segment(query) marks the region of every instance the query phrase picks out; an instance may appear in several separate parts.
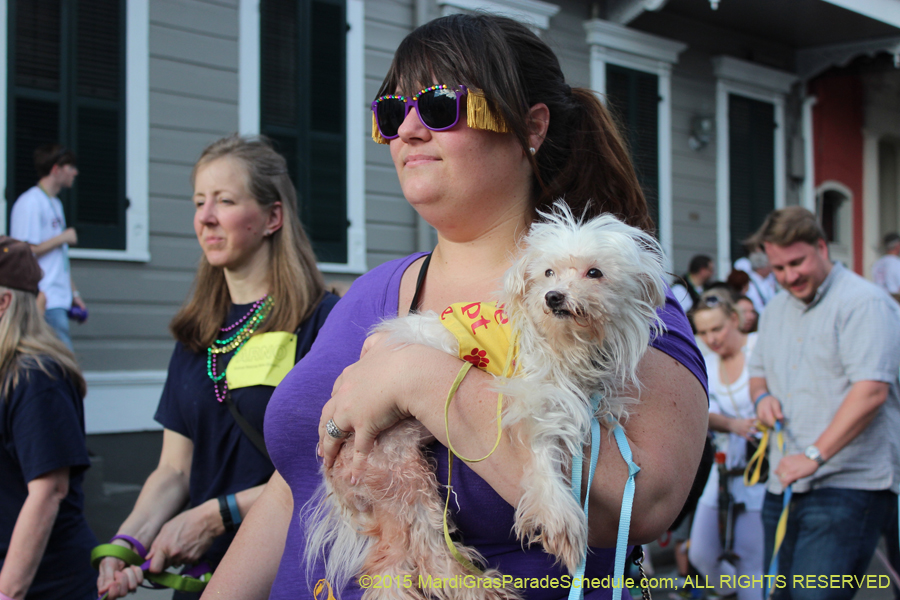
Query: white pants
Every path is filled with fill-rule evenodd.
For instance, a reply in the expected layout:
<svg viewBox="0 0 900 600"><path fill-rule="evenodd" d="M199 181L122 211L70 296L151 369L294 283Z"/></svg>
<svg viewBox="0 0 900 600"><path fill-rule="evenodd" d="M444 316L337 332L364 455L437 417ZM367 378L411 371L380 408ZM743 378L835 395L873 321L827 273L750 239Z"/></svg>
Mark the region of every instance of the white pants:
<svg viewBox="0 0 900 600"><path fill-rule="evenodd" d="M707 576L710 584L716 586L718 594L725 595L737 592L739 600L762 600L763 590L759 584L763 571L763 547L764 541L761 511L740 511L735 521L733 550L740 558L734 566L727 562L718 560L722 547L719 536L718 509L699 502L696 509L690 537L689 560L699 572ZM731 576L732 586L719 587L722 575ZM751 577L735 580L743 575ZM735 581L744 585L734 585ZM753 584L753 577L757 583Z"/></svg>

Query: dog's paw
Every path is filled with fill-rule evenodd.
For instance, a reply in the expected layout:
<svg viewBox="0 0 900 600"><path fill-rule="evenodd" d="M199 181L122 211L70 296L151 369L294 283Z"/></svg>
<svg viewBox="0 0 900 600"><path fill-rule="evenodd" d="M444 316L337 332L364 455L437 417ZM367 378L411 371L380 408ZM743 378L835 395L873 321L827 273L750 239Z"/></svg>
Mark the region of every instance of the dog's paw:
<svg viewBox="0 0 900 600"><path fill-rule="evenodd" d="M545 551L555 556L567 569L570 573L574 573L584 558L587 544L587 534L586 527L580 527L577 521L575 526L570 525L554 531L552 527L543 527L540 537Z"/></svg>
<svg viewBox="0 0 900 600"><path fill-rule="evenodd" d="M552 502L538 504L534 503L521 504L516 515L515 529L518 539L528 545L540 543L548 553L552 554L573 573L585 555L587 544L587 523L581 507L569 495Z"/></svg>

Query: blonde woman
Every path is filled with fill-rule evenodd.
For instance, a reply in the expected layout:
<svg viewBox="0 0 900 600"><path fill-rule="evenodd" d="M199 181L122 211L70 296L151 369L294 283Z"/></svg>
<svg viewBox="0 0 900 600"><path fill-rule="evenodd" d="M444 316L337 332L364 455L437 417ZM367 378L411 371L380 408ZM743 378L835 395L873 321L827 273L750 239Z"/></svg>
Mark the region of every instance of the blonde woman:
<svg viewBox="0 0 900 600"><path fill-rule="evenodd" d="M112 541L137 552L149 561L149 571L157 573L172 565L189 565L194 569L215 569L247 512L274 471L261 437L265 408L277 382L267 374L279 371L283 374L306 354L337 298L326 292L312 250L296 214L296 196L284 159L263 139L231 136L212 143L202 154L192 173L195 233L203 253L191 297L170 325L177 342L155 419L165 427L159 466L148 478L134 508ZM101 562L98 589L112 600L134 590L143 580L142 570L109 556ZM240 385L228 365L241 360L243 377ZM280 343L295 333L296 348L283 352ZM263 369L255 369L247 357L268 357ZM176 591L176 599L198 596ZM274 340L277 346L260 346ZM245 343L254 349L243 351Z"/></svg>
<svg viewBox="0 0 900 600"><path fill-rule="evenodd" d="M89 564L90 550L97 542L84 517L82 483L84 471L90 466L85 440L83 401L86 388L73 354L55 335L39 311L37 300L41 270L27 243L0 235L0 483L0 600L34 600L64 598L87 600L97 596L94 574Z"/></svg>
<svg viewBox="0 0 900 600"><path fill-rule="evenodd" d="M743 504L743 508L733 508L733 555L728 562L724 560L719 525L720 498L720 472L714 467L696 509L690 539L689 559L699 571L718 584L721 575L761 577L763 566L763 537L761 513L765 490L764 484L745 487L741 470L746 464L748 443L756 435L754 406L750 396L748 363L756 340L756 333L746 334L741 331L741 316L731 298L710 290L702 295L691 313L697 332L712 352L706 358L710 398L709 429L728 434L725 468L730 474L725 485L735 504ZM760 589L751 587L737 588L738 600L760 600Z"/></svg>

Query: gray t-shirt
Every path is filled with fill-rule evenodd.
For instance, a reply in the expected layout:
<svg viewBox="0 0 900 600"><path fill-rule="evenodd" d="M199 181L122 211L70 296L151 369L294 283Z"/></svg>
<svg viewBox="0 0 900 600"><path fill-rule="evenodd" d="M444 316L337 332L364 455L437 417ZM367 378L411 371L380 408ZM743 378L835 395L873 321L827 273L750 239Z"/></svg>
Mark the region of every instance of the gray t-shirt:
<svg viewBox="0 0 900 600"><path fill-rule="evenodd" d="M783 290L770 302L761 318L758 341L750 361L750 377L765 377L769 392L781 401L786 427L785 454L802 453L829 425L853 384L860 381L877 381L890 383L889 396L869 426L810 476L793 483L793 491L802 493L820 487L900 491L900 394L897 386L900 369L900 306L881 289L838 264L834 265L811 303L807 305ZM769 459L774 468L783 456L775 443L770 443ZM766 489L779 495L783 490L777 477L770 477Z"/></svg>

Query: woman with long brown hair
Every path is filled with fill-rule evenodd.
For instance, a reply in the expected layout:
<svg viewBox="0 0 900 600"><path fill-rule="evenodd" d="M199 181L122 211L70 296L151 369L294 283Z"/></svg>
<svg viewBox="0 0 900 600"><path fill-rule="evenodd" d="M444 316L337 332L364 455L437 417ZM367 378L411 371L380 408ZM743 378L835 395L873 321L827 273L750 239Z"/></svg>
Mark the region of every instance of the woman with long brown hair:
<svg viewBox="0 0 900 600"><path fill-rule="evenodd" d="M318 442L327 467L343 442L355 444L357 480L378 433L407 417L417 418L437 440L432 447L438 482L448 481L444 402L461 364L455 357L417 344L394 349L381 335L365 336L377 322L416 310L441 312L453 302L493 300L519 242L540 211L562 195L577 216L611 213L631 224L652 231L653 224L626 149L610 115L590 90L569 87L551 49L524 25L503 17L474 14L443 17L414 30L401 44L373 105L373 139L388 146L405 196L416 211L438 231L438 242L428 260L422 253L384 264L358 279L328 321L315 350L279 385L267 416L267 441L278 470L206 592L216 598L265 598L293 598L307 594L325 574L320 559L311 557L312 568L304 570L304 539L309 525L301 515L321 479L314 449ZM636 544L654 539L675 519L687 496L703 448L706 426L705 373L685 316L670 293L661 316L668 329L646 353L639 370L641 406L624 424L639 466L631 539ZM462 537L505 575L561 581L564 573L538 543L524 549L512 532L514 510L522 493L521 476L527 453L506 435L489 459L454 469L452 517ZM595 484L589 491L591 510L587 577L611 575L614 546L627 468L610 436L603 434ZM496 399L488 373L470 371L460 386L447 418L455 449L461 456L484 456L496 439ZM524 591L528 598L560 598L568 590L549 587ZM358 598L364 592L355 581L340 591L342 598ZM402 540L385 539L402 553ZM606 596L610 590L595 590L590 597Z"/></svg>
<svg viewBox="0 0 900 600"><path fill-rule="evenodd" d="M97 542L84 517L83 473L90 465L85 440L83 400L86 388L73 354L55 335L38 308L37 299L41 270L27 243L0 235L0 483L0 600L34 600L64 598L83 600L96 597L96 584L89 563L90 551Z"/></svg>
<svg viewBox="0 0 900 600"><path fill-rule="evenodd" d="M135 551L149 562L149 572L159 572L171 565L216 568L240 523L274 470L261 438L263 416L274 386L309 349L337 298L326 291L309 242L297 218L296 193L288 175L286 162L265 140L230 136L206 147L192 173L195 231L203 253L191 296L170 325L177 342L155 419L165 427L159 467L148 477L134 508L111 542ZM143 572L110 556L101 562L98 588L112 599L134 590L143 578ZM191 597L178 591L175 598ZM180 512L187 501L191 509Z"/></svg>

